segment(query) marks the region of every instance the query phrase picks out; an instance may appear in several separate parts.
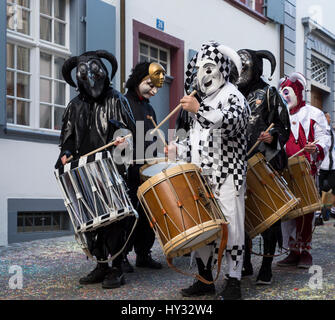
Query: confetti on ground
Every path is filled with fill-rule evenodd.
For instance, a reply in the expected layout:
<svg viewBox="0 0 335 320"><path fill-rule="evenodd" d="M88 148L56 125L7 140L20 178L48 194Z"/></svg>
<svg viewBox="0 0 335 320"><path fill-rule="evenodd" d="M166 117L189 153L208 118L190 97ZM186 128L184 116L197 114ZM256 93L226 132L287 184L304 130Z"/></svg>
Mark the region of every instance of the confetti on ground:
<svg viewBox="0 0 335 320"><path fill-rule="evenodd" d="M135 268L135 272L126 275L126 284L120 288L112 290L105 290L101 288L101 284L83 286L78 283L79 278L89 273L95 266L94 262L87 260L83 252L75 241L73 236L60 238L36 241L11 245L7 247L0 247L0 300L158 300L195 300L181 297L179 290L192 284L193 279L184 276L168 268L165 258L157 241L151 255L164 265L162 270L155 270ZM335 234L334 221L332 220L322 226L317 227L313 236L313 252L314 264L322 267L322 289L310 289L309 282L314 273L292 267L280 268L274 263L284 257L275 258L273 266L273 283L269 286L256 286L255 282L262 258L253 256L254 276L243 278L242 283L242 292L244 300L335 300ZM22 268L23 276L23 289L10 289L10 282L15 273L9 271L12 266L18 266ZM174 260L174 264L180 269L190 272L196 272L196 270L189 270L189 257L181 257ZM218 293L222 290L224 269L216 284L216 288ZM129 256L130 264L135 265L135 255L132 251ZM198 300L207 300L218 299L214 296L199 297Z"/></svg>

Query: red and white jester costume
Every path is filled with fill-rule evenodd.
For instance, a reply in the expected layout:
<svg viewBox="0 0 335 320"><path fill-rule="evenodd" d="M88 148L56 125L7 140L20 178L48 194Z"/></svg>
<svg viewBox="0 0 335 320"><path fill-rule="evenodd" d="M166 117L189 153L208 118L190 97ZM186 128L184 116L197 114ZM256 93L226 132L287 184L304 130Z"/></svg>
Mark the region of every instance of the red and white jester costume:
<svg viewBox="0 0 335 320"><path fill-rule="evenodd" d="M290 112L291 132L290 137L286 145L286 151L288 158L307 146L307 150L299 154L305 156L308 160L311 166L312 170L311 174L316 178L318 169L321 163L329 149L330 143L330 137L327 131L328 124L324 113L319 109L310 105L307 105L303 98L303 92L306 86L306 81L303 75L299 73L293 73L290 77L283 80L280 85L280 91L283 97L286 101ZM312 264L312 257L310 253L312 237L312 232L314 217L314 212L301 217L282 223L284 246L290 248L290 256L277 264L281 266L292 265L296 265L301 268L309 268ZM319 141L314 145L312 142Z"/></svg>

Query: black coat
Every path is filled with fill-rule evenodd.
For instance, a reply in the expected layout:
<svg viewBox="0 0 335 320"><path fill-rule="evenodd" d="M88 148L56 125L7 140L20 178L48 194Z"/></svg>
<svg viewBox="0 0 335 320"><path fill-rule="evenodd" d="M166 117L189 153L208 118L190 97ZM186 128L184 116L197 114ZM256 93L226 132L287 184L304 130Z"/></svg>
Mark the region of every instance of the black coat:
<svg viewBox="0 0 335 320"><path fill-rule="evenodd" d="M137 93L133 90L129 89L125 96L128 101L136 122L143 121L144 125L144 141L137 141L136 129L133 134L134 138L134 161L137 157L136 146L144 148L144 152L143 156L144 157L140 156L141 160L145 158L145 152L149 146L157 140L154 136L153 141L145 140L145 136L152 130L155 128L151 120L146 117L151 116L154 120L156 124L157 122L156 114L153 108L148 99L140 99ZM132 184L136 190L140 184L140 180L139 169L144 164L135 164L130 166L129 171L129 176L128 180L131 180ZM154 152L153 156L156 157L157 153L158 152ZM139 124L136 128L140 128Z"/></svg>
<svg viewBox="0 0 335 320"><path fill-rule="evenodd" d="M264 154L266 158L276 170L283 170L287 165L287 156L284 147L290 136L290 121L287 107L276 88L270 86L261 80L253 86L253 90L246 94L251 111L250 121L249 119L247 134L248 134L248 150L250 150L257 141L262 131L265 131L274 122L274 127L270 132L274 138L272 144L261 143L252 153L249 158L253 156L255 153L260 152Z"/></svg>
<svg viewBox="0 0 335 320"><path fill-rule="evenodd" d="M55 167L58 168L61 164L60 159L65 153L68 157L72 155L75 160L88 153L107 144L113 140L114 134L119 128L112 124L109 120L116 120L132 132L135 132L135 122L127 101L118 91L110 87L106 91L99 99L95 100L85 97L81 94L71 100L67 107L63 116L63 122L60 139L60 156Z"/></svg>

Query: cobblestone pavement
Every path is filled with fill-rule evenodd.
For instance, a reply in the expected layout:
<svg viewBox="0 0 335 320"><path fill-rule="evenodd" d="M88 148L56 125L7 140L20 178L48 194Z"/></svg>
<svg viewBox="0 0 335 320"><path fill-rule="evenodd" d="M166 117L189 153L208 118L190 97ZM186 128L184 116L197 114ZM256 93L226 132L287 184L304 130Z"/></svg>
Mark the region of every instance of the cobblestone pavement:
<svg viewBox="0 0 335 320"><path fill-rule="evenodd" d="M152 251L152 256L163 264L164 268L160 270L153 270L136 268L134 273L126 275L126 284L120 288L112 290L103 290L100 284L85 286L79 285L78 279L90 272L95 266L94 262L87 260L84 254L75 241L73 236L47 240L42 240L11 245L7 247L0 247L0 300L122 300L188 300L179 294L179 290L192 284L193 280L174 271L168 267L162 251L157 241ZM273 265L273 282L271 286L256 286L255 281L260 264L261 258L253 256L255 275L242 279L242 291L244 300L335 300L335 234L334 219L316 228L313 238L313 252L314 264L322 267L323 277L323 289L311 289L309 285L310 280L313 275L307 270L298 269L294 267L282 268ZM21 266L23 273L23 288L14 290L9 288L9 281L14 274L9 272L11 266ZM190 258L181 257L174 260L175 265L181 269L189 271ZM223 283L222 274L216 284L217 292L221 290ZM135 255L133 251L129 256L130 263L135 265ZM202 297L198 300L210 300L216 297ZM284 257L275 258L276 262Z"/></svg>

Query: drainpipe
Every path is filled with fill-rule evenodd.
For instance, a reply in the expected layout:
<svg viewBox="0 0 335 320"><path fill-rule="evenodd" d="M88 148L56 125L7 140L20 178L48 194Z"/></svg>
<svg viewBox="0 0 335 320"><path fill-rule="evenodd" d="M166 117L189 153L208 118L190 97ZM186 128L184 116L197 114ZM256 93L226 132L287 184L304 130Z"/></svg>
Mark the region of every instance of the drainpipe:
<svg viewBox="0 0 335 320"><path fill-rule="evenodd" d="M285 60L284 52L285 48L284 31L284 25L280 25L280 78L283 78L285 75L285 69L284 67L285 63L284 59Z"/></svg>
<svg viewBox="0 0 335 320"><path fill-rule="evenodd" d="M126 37L125 33L126 25L126 18L125 20L126 12L126 6L125 4L126 0L120 0L120 50L121 70L120 68L121 76L121 80L120 89L121 93L125 93L125 87L124 89L126 79L125 78L125 74L126 54L126 43L125 39Z"/></svg>

